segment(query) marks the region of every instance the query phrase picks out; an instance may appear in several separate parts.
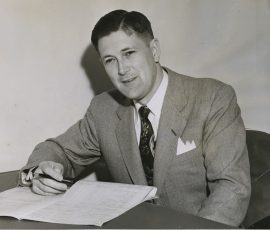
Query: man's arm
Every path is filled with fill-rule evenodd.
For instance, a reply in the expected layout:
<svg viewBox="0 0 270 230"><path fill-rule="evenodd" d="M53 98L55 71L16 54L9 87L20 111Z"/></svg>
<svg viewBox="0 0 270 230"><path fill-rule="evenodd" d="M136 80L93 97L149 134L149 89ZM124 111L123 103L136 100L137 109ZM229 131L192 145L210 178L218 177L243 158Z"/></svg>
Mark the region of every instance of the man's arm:
<svg viewBox="0 0 270 230"><path fill-rule="evenodd" d="M209 194L208 198L204 201L198 215L206 218L225 223L230 225L239 226L245 216L249 201L251 188L250 181L250 172L248 155L246 146L245 131L244 125L241 116L239 107L238 107L234 90L228 86L222 86L217 93L214 100L208 117L205 123L203 142L206 172Z"/></svg>
<svg viewBox="0 0 270 230"><path fill-rule="evenodd" d="M68 177L73 178L79 174L86 166L98 160L101 155L99 148L96 131L94 123L94 119L91 110L93 102L89 108L83 119L79 121L71 127L64 133L58 137L49 139L37 145L32 153L29 158L26 166L21 169L21 173L27 173L29 169L33 168L37 166L42 162L46 161L50 161L58 163L63 165L63 169L64 177Z"/></svg>

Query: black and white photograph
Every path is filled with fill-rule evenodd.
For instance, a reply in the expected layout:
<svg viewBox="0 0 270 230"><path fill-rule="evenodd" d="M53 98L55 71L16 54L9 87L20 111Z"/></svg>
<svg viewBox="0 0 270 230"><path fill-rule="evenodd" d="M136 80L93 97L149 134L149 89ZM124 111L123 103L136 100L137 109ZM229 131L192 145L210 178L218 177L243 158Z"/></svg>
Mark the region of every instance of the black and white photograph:
<svg viewBox="0 0 270 230"><path fill-rule="evenodd" d="M120 229L232 229L239 228L270 229L270 9L270 0L0 0L0 221L0 229L87 229L91 228Z"/></svg>

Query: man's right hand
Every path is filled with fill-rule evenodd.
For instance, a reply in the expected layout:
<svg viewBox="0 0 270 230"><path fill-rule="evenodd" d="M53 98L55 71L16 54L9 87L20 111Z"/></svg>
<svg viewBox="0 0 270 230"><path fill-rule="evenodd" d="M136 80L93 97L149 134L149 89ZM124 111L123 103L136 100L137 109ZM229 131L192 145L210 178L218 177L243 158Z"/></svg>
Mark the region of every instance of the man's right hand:
<svg viewBox="0 0 270 230"><path fill-rule="evenodd" d="M59 194L65 192L67 189L67 185L61 182L63 179L64 168L62 164L51 161L44 161L39 164L39 165L37 169L35 170L34 175L32 182L32 191L37 194L42 195L50 195ZM41 174L45 174L53 178L54 179L45 178L41 176L38 175Z"/></svg>

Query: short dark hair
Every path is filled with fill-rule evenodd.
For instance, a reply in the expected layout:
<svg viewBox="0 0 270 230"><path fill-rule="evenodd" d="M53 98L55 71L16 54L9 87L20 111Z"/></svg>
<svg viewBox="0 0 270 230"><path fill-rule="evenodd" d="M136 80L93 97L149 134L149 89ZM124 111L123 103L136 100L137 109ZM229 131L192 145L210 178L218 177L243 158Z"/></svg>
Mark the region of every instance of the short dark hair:
<svg viewBox="0 0 270 230"><path fill-rule="evenodd" d="M122 30L129 34L135 33L147 41L153 39L154 37L150 21L148 20L146 16L139 12L133 11L129 12L124 10L115 10L110 12L102 17L100 19L96 24L93 30L92 29L92 34L91 39L92 43L98 52L98 43L99 39L110 34L110 33L115 32L119 30Z"/></svg>

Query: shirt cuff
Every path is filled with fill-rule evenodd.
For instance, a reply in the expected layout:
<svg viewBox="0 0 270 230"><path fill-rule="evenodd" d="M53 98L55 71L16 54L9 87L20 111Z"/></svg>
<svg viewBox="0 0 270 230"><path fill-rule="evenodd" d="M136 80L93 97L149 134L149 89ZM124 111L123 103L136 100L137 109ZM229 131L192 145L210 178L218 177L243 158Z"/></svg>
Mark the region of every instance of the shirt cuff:
<svg viewBox="0 0 270 230"><path fill-rule="evenodd" d="M35 170L39 167L37 166L31 168L27 171L29 172L22 171L20 175L20 181L22 186L31 186L32 184L32 182L34 175Z"/></svg>

